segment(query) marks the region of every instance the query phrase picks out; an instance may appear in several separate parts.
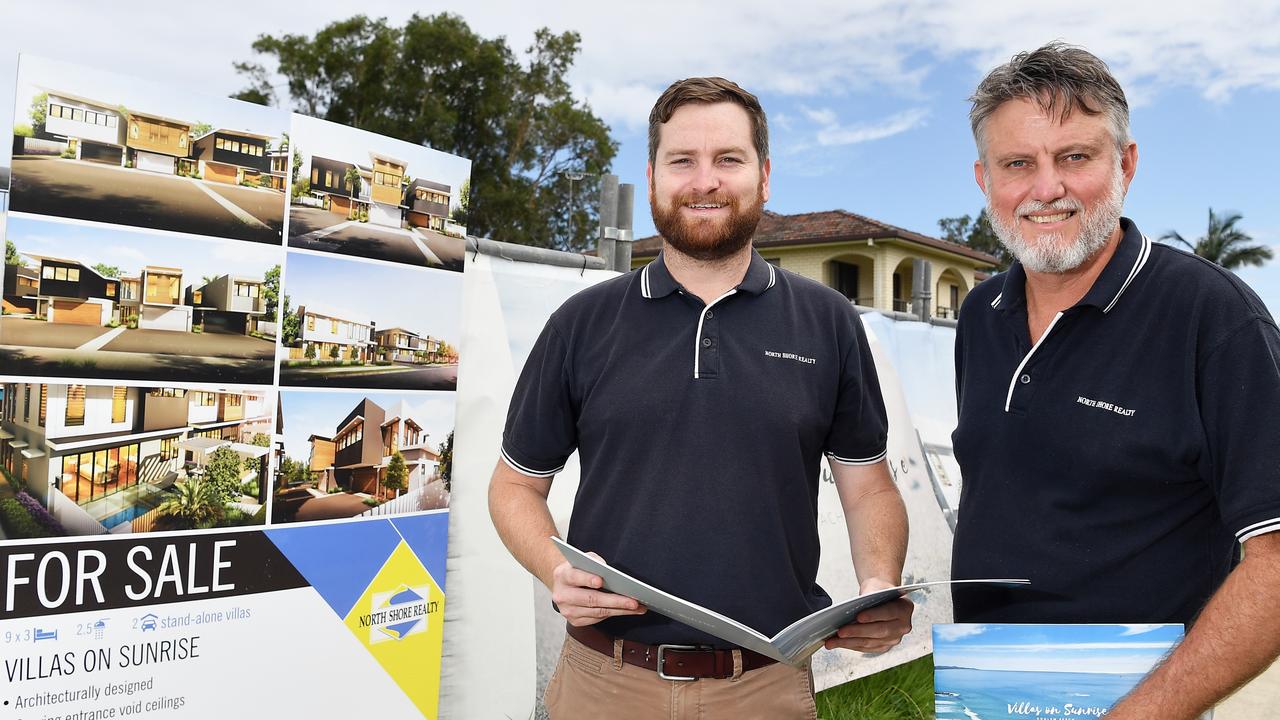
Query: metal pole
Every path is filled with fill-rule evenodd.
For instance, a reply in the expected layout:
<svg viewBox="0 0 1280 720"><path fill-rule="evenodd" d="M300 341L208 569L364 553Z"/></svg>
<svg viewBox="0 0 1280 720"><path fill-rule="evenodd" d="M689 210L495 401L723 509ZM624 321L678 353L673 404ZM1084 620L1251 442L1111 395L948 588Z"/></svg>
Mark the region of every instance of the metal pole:
<svg viewBox="0 0 1280 720"><path fill-rule="evenodd" d="M616 218L618 233L612 268L621 273L630 272L632 250L633 234L633 219L635 187L632 183L619 184Z"/></svg>
<svg viewBox="0 0 1280 720"><path fill-rule="evenodd" d="M932 314L931 269L931 261L916 258L913 262L912 301L912 311L921 321L928 322Z"/></svg>
<svg viewBox="0 0 1280 720"><path fill-rule="evenodd" d="M598 210L599 220L599 229L597 253L605 262L606 267L612 268L615 251L617 232L618 186L618 176L611 174L606 174L601 177L600 201Z"/></svg>

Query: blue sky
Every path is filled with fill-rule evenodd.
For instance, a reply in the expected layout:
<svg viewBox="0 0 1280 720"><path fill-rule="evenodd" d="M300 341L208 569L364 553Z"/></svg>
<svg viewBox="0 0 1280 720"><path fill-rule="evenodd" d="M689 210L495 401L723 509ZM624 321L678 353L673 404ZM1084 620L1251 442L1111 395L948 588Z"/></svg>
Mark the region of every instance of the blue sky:
<svg viewBox="0 0 1280 720"><path fill-rule="evenodd" d="M933 626L935 665L990 670L1044 672L1114 673L1145 673L1182 638L1182 625L1048 625L954 624Z"/></svg>
<svg viewBox="0 0 1280 720"><path fill-rule="evenodd" d="M407 406L409 415L427 431L427 444L436 449L454 427L455 392L447 391L416 392L412 393L296 391L285 390L281 392L285 427L284 438L286 455L295 460L304 461L309 457L310 447L307 439L313 434L332 437L340 421L364 398L368 398L390 413L403 401Z"/></svg>
<svg viewBox="0 0 1280 720"><path fill-rule="evenodd" d="M175 243L174 237L103 226L92 226L14 216L8 220L7 238L14 242L20 252L74 259L91 266L101 263L118 267L124 275L137 277L143 266L150 265L182 268L183 286L200 285L204 276L215 277L225 274L262 279L265 272L285 259L281 247L230 240L219 241L188 235L183 243Z"/></svg>
<svg viewBox="0 0 1280 720"><path fill-rule="evenodd" d="M372 261L351 260L342 256L290 251L284 272L284 292L290 296L292 310L303 304L344 319L360 322L374 321L378 329L397 327L444 340L457 347L460 341L462 274L454 272Z"/></svg>
<svg viewBox="0 0 1280 720"><path fill-rule="evenodd" d="M1173 228L1192 240L1204 232L1209 207L1243 213L1242 227L1260 242L1280 247L1280 142L1271 130L1280 111L1280 7L1271 0L1241 0L1213 8L1192 0L1073 1L1068 8L1003 0L975 3L941 0L819 0L803 3L739 0L731 5L663 0L602 6L582 0L531 5L513 0L416 3L417 13L455 12L484 37L504 36L517 52L528 46L537 27L580 31L583 48L570 77L573 87L611 127L621 146L613 171L637 187L636 235L653 232L644 195L645 124L652 102L668 83L683 76L721 74L758 93L770 115L773 133L773 211L787 213L843 208L924 233L936 233L938 218L978 212L984 201L971 176L974 151L967 124L965 99L985 72L1014 53L1057 38L1085 46L1108 61L1128 92L1141 159L1125 210L1153 238ZM308 33L358 11L349 3L315 0L302 12L294 5L227 0L192 24L172 13L128 12L128 4L51 0L40 4L40 24L57 29L58 44L49 46L47 33L32 32L25 6L10 4L0 11L0 45L146 77L184 92L224 96L246 85L231 63L256 59L249 46L259 33ZM1241 273L1275 313L1280 313L1279 260L1266 268ZM358 10L402 23L412 9L392 0L367 0ZM99 28L115 26L123 14L130 16L130 37L166 37L172 42L125 42ZM12 71L0 55L0 93L11 93Z"/></svg>

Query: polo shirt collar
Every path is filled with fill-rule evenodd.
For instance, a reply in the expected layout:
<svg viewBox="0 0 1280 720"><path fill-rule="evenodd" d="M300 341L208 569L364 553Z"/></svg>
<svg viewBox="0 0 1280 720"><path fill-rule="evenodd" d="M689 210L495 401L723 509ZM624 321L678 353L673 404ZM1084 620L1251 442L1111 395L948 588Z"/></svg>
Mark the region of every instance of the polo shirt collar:
<svg viewBox="0 0 1280 720"><path fill-rule="evenodd" d="M670 273L664 261L664 253L660 251L657 257L641 270L640 287L642 295L648 299L656 299L665 297L679 290L681 286ZM777 269L763 258L753 249L750 263L742 282L734 289L754 295L760 295L777 283Z"/></svg>
<svg viewBox="0 0 1280 720"><path fill-rule="evenodd" d="M1130 219L1121 217L1120 222L1122 235L1115 252L1089 290L1076 306L1093 306L1107 313L1113 308L1145 265L1151 250L1151 241L1142 234ZM991 307L1007 311L1025 303L1025 288L1026 274L1020 262L1014 261L1005 275L1002 291L991 303Z"/></svg>

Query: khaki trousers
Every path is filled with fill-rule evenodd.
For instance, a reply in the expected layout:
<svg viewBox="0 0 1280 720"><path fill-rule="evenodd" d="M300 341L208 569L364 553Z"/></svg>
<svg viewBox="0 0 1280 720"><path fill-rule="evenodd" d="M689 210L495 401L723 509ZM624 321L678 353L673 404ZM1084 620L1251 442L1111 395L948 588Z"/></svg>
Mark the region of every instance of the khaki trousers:
<svg viewBox="0 0 1280 720"><path fill-rule="evenodd" d="M660 678L658 673L621 662L620 642L612 659L583 645L571 637L566 637L558 663L546 689L544 700L551 720L714 720L718 719L817 720L812 677L809 666L797 668L777 663L726 679L701 679L693 681L673 681Z"/></svg>

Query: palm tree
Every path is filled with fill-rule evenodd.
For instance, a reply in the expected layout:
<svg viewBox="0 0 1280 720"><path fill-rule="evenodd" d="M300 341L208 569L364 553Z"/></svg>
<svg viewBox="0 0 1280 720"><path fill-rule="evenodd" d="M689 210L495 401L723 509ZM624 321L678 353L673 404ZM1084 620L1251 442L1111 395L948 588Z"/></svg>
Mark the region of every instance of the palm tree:
<svg viewBox="0 0 1280 720"><path fill-rule="evenodd" d="M1209 207L1208 232L1193 245L1187 241L1176 231L1171 231L1160 237L1161 241L1175 241L1183 245L1197 255L1230 270L1246 266L1261 266L1273 258L1273 250L1268 246L1254 244L1251 236L1236 227L1236 223L1242 219L1241 213L1229 211L1219 216Z"/></svg>
<svg viewBox="0 0 1280 720"><path fill-rule="evenodd" d="M178 529L206 527L221 517L223 509L213 485L202 478L188 478L185 482L175 484L173 494L169 495L156 509L161 517L171 518L170 522Z"/></svg>

